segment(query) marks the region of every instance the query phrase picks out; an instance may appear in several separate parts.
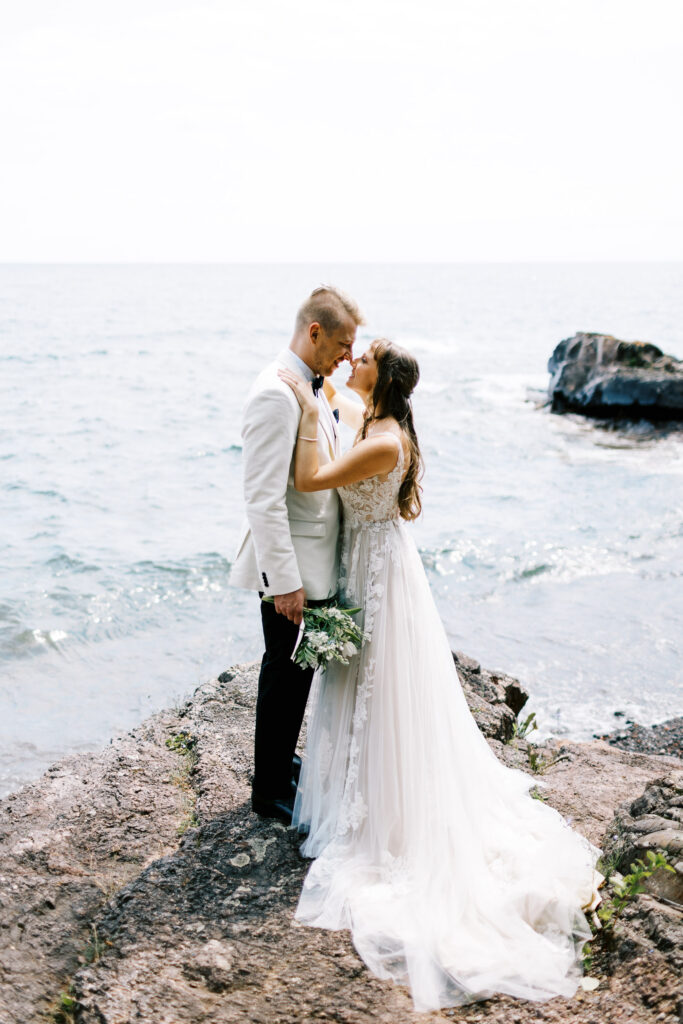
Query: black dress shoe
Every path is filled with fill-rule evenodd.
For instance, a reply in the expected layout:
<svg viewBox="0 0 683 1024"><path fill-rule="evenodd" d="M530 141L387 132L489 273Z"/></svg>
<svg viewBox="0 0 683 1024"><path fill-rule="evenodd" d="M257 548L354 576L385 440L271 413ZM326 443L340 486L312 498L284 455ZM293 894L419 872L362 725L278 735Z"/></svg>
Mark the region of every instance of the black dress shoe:
<svg viewBox="0 0 683 1024"><path fill-rule="evenodd" d="M292 777L296 784L298 783L300 775L302 765L302 761L300 757L295 754L292 759L292 765L291 769L292 773Z"/></svg>
<svg viewBox="0 0 683 1024"><path fill-rule="evenodd" d="M252 794L252 810L259 815L263 817L278 819L286 824L291 824L293 811L293 795L290 799L282 798L265 798Z"/></svg>

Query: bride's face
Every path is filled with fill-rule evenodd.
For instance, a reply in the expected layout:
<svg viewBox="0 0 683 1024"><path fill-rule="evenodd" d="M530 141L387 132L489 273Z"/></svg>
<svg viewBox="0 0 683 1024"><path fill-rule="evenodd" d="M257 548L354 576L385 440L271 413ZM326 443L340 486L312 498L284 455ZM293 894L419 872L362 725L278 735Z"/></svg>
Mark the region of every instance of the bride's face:
<svg viewBox="0 0 683 1024"><path fill-rule="evenodd" d="M374 356L373 346L369 347L361 356L352 362L352 371L346 383L347 387L359 394L364 400L368 399L371 395L377 380L377 365Z"/></svg>

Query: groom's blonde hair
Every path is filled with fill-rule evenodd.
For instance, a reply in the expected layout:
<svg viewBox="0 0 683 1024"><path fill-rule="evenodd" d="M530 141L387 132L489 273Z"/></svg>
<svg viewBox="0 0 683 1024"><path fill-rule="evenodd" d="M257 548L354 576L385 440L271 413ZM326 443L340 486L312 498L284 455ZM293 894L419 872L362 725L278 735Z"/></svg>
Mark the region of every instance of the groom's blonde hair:
<svg viewBox="0 0 683 1024"><path fill-rule="evenodd" d="M312 322L318 322L327 335L333 334L341 325L346 316L350 317L357 327L365 323L363 316L356 302L334 286L324 285L315 289L298 310L296 321L296 331L305 330Z"/></svg>

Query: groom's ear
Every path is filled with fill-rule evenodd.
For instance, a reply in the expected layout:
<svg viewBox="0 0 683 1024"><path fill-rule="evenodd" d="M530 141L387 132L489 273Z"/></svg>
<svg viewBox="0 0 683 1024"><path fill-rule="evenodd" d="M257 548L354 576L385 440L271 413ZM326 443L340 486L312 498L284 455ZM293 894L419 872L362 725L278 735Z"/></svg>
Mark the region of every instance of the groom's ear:
<svg viewBox="0 0 683 1024"><path fill-rule="evenodd" d="M314 321L309 326L309 340L315 345L319 337L321 328L319 323Z"/></svg>

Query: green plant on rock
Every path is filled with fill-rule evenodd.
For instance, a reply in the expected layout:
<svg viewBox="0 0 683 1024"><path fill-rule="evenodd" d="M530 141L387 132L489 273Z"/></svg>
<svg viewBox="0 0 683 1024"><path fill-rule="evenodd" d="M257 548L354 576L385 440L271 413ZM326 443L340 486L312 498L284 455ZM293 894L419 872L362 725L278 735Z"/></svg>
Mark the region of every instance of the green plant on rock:
<svg viewBox="0 0 683 1024"><path fill-rule="evenodd" d="M528 733L538 729L535 712L531 712L522 722L515 720L513 727L513 738L518 738L522 739L526 737Z"/></svg>
<svg viewBox="0 0 683 1024"><path fill-rule="evenodd" d="M612 898L602 906L598 908L598 916L604 928L611 928L615 920L627 905L631 901L640 893L645 891L643 882L659 869L663 869L672 872L676 871L669 862L666 853L660 849L655 852L649 850L646 854L645 860L639 858L631 863L629 873L614 885Z"/></svg>
<svg viewBox="0 0 683 1024"><path fill-rule="evenodd" d="M548 759L545 758L533 745L529 745L528 754L529 765L535 774L543 774L553 766L558 763L564 760L569 760L568 754L558 754Z"/></svg>
<svg viewBox="0 0 683 1024"><path fill-rule="evenodd" d="M57 1002L52 1006L51 1014L53 1021L57 1024L75 1024L75 1018L74 1013L76 1000L66 991L62 991L59 996Z"/></svg>
<svg viewBox="0 0 683 1024"><path fill-rule="evenodd" d="M179 837L191 828L195 828L199 823L195 807L197 798L192 786L191 779L192 773L198 762L197 743L197 737L185 730L181 731L167 738L165 742L167 747L180 755L183 759L180 772L172 777L172 781L181 791L183 817L179 823L176 830Z"/></svg>
<svg viewBox="0 0 683 1024"><path fill-rule="evenodd" d="M181 774L173 777L172 781L182 789L186 791L190 789L190 777L199 760L197 752L197 737L186 731L182 731L166 739L165 743L167 747L180 755L183 759Z"/></svg>
<svg viewBox="0 0 683 1024"><path fill-rule="evenodd" d="M190 829L196 828L199 824L199 820L196 811L193 807L178 825L176 831L178 836L181 836Z"/></svg>
<svg viewBox="0 0 683 1024"><path fill-rule="evenodd" d="M516 739L524 739L529 733L538 728L535 719L536 717L535 712L532 712L522 721L515 719L512 726L512 734L507 738L502 741L506 744L515 744Z"/></svg>
<svg viewBox="0 0 683 1024"><path fill-rule="evenodd" d="M584 974L589 974L593 966L593 953L590 942L590 940L583 945L582 956L583 968Z"/></svg>
<svg viewBox="0 0 683 1024"><path fill-rule="evenodd" d="M196 749L197 743L197 737L184 730L180 731L166 739L165 744L168 748L179 754L185 756L194 763L196 763L197 757Z"/></svg>
<svg viewBox="0 0 683 1024"><path fill-rule="evenodd" d="M105 944L100 939L97 932L97 927L93 924L91 927L92 934L84 949L83 956L83 960L88 964L97 962L104 951Z"/></svg>

